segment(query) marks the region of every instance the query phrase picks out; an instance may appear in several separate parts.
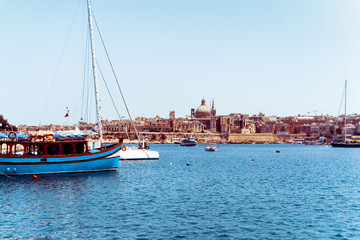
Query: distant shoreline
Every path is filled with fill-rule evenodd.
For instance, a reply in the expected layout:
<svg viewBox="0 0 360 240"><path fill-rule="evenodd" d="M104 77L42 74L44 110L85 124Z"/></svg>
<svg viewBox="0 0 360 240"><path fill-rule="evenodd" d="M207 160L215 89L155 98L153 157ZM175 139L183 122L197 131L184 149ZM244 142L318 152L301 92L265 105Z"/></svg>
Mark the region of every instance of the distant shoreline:
<svg viewBox="0 0 360 240"><path fill-rule="evenodd" d="M177 140L189 137L194 137L198 144L206 144L210 143L223 144L310 144L310 145L319 140L317 136L308 136L305 134L280 134L262 133L250 134L230 133L226 134L212 133L174 133L160 132L152 133L146 132L142 132L138 134L146 140L151 144L176 144L176 139ZM119 133L105 133L104 141L112 142L117 141ZM124 144L134 144L138 143L138 140L132 139L124 139ZM324 144L328 143L329 145L330 141L325 139Z"/></svg>

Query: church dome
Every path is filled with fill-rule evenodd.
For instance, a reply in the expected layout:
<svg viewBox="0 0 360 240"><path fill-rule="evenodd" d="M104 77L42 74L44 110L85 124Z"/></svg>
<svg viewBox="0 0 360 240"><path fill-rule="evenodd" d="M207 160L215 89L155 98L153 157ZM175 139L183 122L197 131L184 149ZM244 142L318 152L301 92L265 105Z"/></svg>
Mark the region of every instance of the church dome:
<svg viewBox="0 0 360 240"><path fill-rule="evenodd" d="M195 116L197 118L209 118L211 113L211 111L209 107L205 104L205 99L202 99L201 105L196 109Z"/></svg>

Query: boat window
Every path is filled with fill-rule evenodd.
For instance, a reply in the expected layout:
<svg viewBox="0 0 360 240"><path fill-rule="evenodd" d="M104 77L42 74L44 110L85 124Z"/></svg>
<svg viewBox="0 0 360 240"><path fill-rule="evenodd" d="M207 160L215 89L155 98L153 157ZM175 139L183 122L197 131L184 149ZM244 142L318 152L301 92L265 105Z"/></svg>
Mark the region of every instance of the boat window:
<svg viewBox="0 0 360 240"><path fill-rule="evenodd" d="M10 150L9 146L5 143L4 143L0 145L0 153L1 155L5 155L9 153L10 151Z"/></svg>
<svg viewBox="0 0 360 240"><path fill-rule="evenodd" d="M43 145L37 145L33 144L29 146L29 152L28 150L29 155L42 155L44 154L44 150L45 150Z"/></svg>
<svg viewBox="0 0 360 240"><path fill-rule="evenodd" d="M12 148L12 153L17 156L20 156L24 154L24 146L21 144L15 144L17 145L13 145Z"/></svg>
<svg viewBox="0 0 360 240"><path fill-rule="evenodd" d="M67 155L72 154L74 150L73 151L73 146L70 144L64 144L61 149L62 153Z"/></svg>
<svg viewBox="0 0 360 240"><path fill-rule="evenodd" d="M77 143L75 146L75 152L79 154L83 154L85 151L85 145L82 143Z"/></svg>
<svg viewBox="0 0 360 240"><path fill-rule="evenodd" d="M34 145L29 145L28 147L28 151L27 151L29 155L35 155L35 152L37 152L37 147Z"/></svg>
<svg viewBox="0 0 360 240"><path fill-rule="evenodd" d="M60 147L56 144L52 144L48 145L47 149L47 153L50 155L55 155L59 154L60 150Z"/></svg>

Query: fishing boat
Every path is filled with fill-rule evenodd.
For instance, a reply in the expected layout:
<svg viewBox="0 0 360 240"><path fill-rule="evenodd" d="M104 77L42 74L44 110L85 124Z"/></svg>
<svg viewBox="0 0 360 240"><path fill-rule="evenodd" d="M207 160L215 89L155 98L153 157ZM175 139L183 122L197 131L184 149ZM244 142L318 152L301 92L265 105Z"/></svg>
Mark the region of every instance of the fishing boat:
<svg viewBox="0 0 360 240"><path fill-rule="evenodd" d="M345 94L344 93L345 98L344 107L345 112L344 115L344 136L336 137L334 137L332 143L331 142L332 147L341 148L360 148L360 139L357 139L352 137L348 138L347 135L347 119L346 108L347 102L346 104L347 96L347 80L345 80L345 86L344 90Z"/></svg>
<svg viewBox="0 0 360 240"><path fill-rule="evenodd" d="M180 146L196 146L197 144L197 142L196 142L194 137L187 137L189 138L182 139L180 143Z"/></svg>
<svg viewBox="0 0 360 240"><path fill-rule="evenodd" d="M205 147L205 151L210 151L211 152L218 151L219 147L218 145L216 146L217 145L213 145L210 143L209 145Z"/></svg>
<svg viewBox="0 0 360 240"><path fill-rule="evenodd" d="M44 135L35 135L22 139L18 138L16 132L9 132L7 138L0 139L0 173L7 175L40 174L67 173L102 171L117 171L119 158L117 154L120 150L122 146L122 139L116 144L108 145L95 149L89 150L88 142L85 138L57 139L50 134Z"/></svg>
<svg viewBox="0 0 360 240"><path fill-rule="evenodd" d="M117 170L119 162L119 152L122 148L123 140L120 138L118 143L110 145L103 145L102 128L99 103L98 86L96 72L96 65L92 21L92 13L90 0L88 0L88 14L89 30L91 42L91 49L96 107L97 121L100 147L92 149L89 148L88 140L81 136L58 136L50 133L44 134L36 134L29 136L20 133L12 132L2 134L0 140L0 174L7 175L40 174L67 173L92 172L97 171L112 171Z"/></svg>

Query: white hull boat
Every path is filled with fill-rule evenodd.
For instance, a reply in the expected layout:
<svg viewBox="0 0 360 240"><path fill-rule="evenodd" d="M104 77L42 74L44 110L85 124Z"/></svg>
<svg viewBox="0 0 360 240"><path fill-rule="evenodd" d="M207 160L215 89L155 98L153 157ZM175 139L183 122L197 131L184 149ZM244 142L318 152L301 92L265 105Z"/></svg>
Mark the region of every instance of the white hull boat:
<svg viewBox="0 0 360 240"><path fill-rule="evenodd" d="M211 144L210 145L205 147L205 151L210 151L215 152L213 151L218 151L219 147Z"/></svg>
<svg viewBox="0 0 360 240"><path fill-rule="evenodd" d="M159 152L150 150L148 149L139 149L139 148L135 146L130 147L128 146L124 146L120 152L119 150L120 161L140 160L159 160Z"/></svg>

